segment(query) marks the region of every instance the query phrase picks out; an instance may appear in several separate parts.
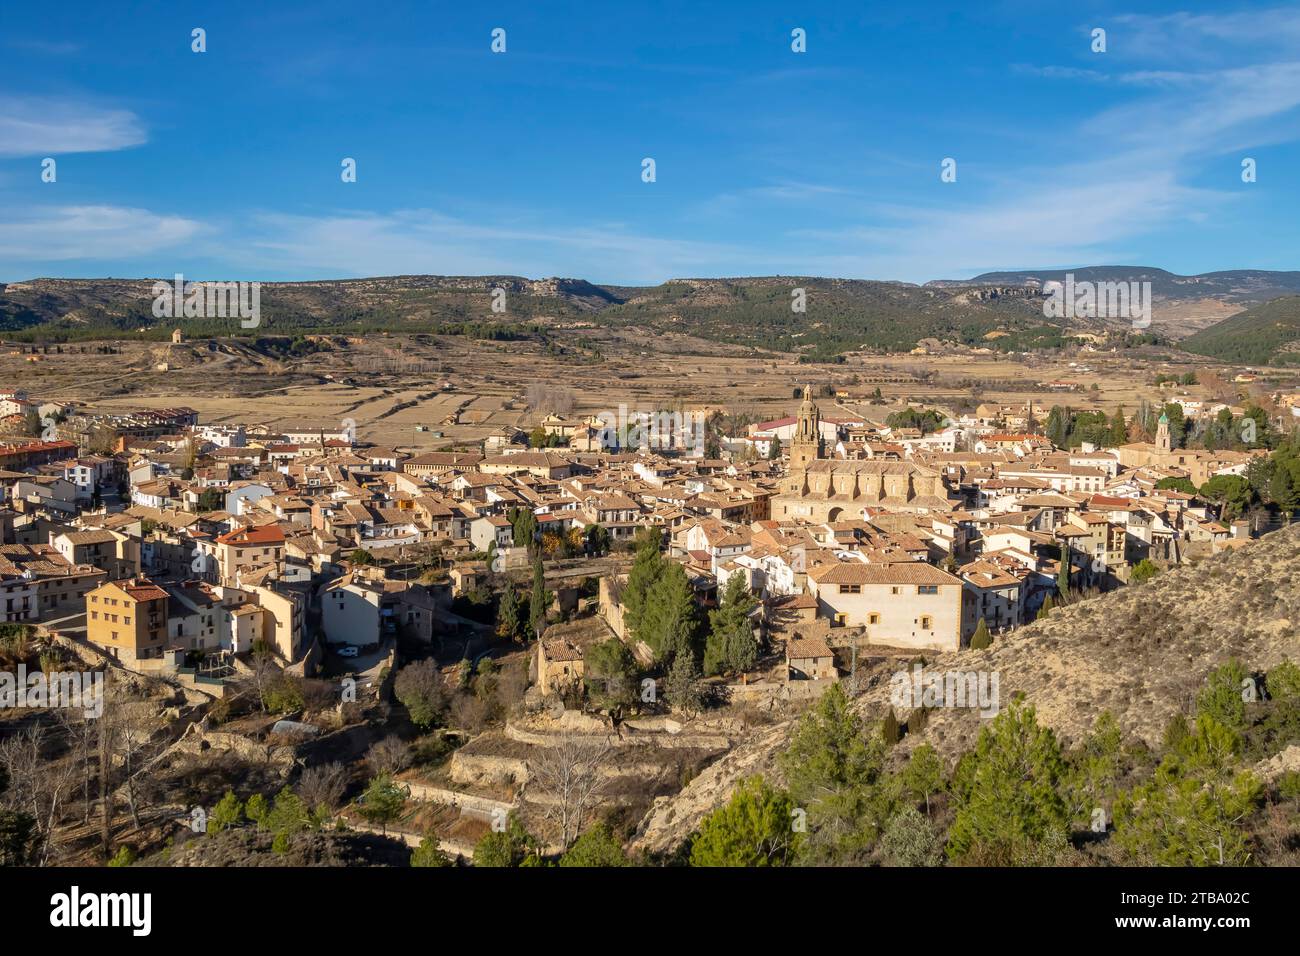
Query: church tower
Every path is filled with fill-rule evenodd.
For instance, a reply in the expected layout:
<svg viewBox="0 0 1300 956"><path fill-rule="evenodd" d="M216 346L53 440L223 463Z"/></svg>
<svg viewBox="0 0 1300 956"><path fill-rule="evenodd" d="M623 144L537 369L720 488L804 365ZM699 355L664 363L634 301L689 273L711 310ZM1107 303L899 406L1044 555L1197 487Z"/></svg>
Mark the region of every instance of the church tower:
<svg viewBox="0 0 1300 956"><path fill-rule="evenodd" d="M1172 451L1171 440L1167 415L1162 413L1159 420L1156 438L1156 444L1158 452L1167 454Z"/></svg>
<svg viewBox="0 0 1300 956"><path fill-rule="evenodd" d="M805 384L802 402L799 409L796 430L790 446L790 468L792 472L806 468L809 463L822 457L822 441L820 429L820 416L818 406L813 402L811 386Z"/></svg>

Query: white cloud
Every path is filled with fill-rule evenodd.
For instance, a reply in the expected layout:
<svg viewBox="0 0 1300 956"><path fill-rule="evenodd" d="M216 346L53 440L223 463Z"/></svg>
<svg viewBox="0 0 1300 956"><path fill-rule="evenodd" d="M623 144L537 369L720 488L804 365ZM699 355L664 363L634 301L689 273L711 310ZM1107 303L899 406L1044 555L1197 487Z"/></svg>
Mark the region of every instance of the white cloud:
<svg viewBox="0 0 1300 956"><path fill-rule="evenodd" d="M79 259L115 261L152 253L192 239L201 231L200 223L177 216L158 214L141 209L103 205L47 207L16 216L10 213L0 213L0 259L27 262L44 262Z"/></svg>
<svg viewBox="0 0 1300 956"><path fill-rule="evenodd" d="M144 143L147 139L143 123L135 114L127 110L109 109L60 98L0 96L0 157L44 156L74 153L119 150Z"/></svg>

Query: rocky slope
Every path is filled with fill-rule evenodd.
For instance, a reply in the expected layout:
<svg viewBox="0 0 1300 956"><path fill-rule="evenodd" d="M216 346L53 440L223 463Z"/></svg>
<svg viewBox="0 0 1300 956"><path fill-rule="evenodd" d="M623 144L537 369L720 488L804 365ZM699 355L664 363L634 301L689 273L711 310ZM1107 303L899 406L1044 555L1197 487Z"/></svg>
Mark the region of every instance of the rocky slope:
<svg viewBox="0 0 1300 956"><path fill-rule="evenodd" d="M1156 745L1171 715L1189 706L1208 671L1234 657L1251 669L1265 670L1286 657L1300 661L1300 525L1194 565L1174 569L1143 585L1134 586L1055 611L1050 618L1021 629L984 651L966 651L928 657L926 669L997 672L1002 705L1020 693L1035 707L1040 721L1054 728L1066 744L1080 738L1104 709L1113 712L1127 735ZM738 779L759 772L778 780L774 760L789 738L792 720L770 728L711 765L676 796L658 801L640 825L635 847L654 852L670 851L696 828L701 818L728 798ZM977 710L941 708L932 711L924 731L906 736L896 751L900 758L921 742L930 742L951 762L975 743L982 722ZM898 666L881 666L864 678L856 705L867 718L879 719L890 704L890 678Z"/></svg>

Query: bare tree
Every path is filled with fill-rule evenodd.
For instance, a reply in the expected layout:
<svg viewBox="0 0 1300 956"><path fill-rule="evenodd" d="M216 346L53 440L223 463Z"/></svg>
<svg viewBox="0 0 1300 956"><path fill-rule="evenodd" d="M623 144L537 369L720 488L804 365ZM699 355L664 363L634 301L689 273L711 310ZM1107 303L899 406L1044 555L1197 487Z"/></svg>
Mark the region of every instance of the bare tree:
<svg viewBox="0 0 1300 956"><path fill-rule="evenodd" d="M607 780L600 771L612 748L608 739L564 733L555 746L542 748L539 756L532 764L531 784L542 793L543 817L554 822L560 828L562 847L567 850L580 834L584 823Z"/></svg>
<svg viewBox="0 0 1300 956"><path fill-rule="evenodd" d="M81 773L82 809L82 823L89 823L92 805L91 794L94 762L98 739L98 730L95 720L86 715L84 711L73 708L62 708L55 712L66 735L70 751L70 756Z"/></svg>
<svg viewBox="0 0 1300 956"><path fill-rule="evenodd" d="M340 806L347 786L348 778L347 770L340 762L331 763L305 768L297 785L298 794L309 809L314 809L323 805L334 811Z"/></svg>
<svg viewBox="0 0 1300 956"><path fill-rule="evenodd" d="M409 762L409 745L396 736L390 735L372 745L365 759L376 777L385 774L395 775L405 769Z"/></svg>
<svg viewBox="0 0 1300 956"><path fill-rule="evenodd" d="M11 807L28 813L35 822L41 839L36 861L38 865L46 865L54 848L53 832L60 820L66 800L75 787L77 772L75 761L62 756L53 756L50 752L53 737L44 726L35 723L0 743L0 764L9 778L9 786L4 795L4 802Z"/></svg>

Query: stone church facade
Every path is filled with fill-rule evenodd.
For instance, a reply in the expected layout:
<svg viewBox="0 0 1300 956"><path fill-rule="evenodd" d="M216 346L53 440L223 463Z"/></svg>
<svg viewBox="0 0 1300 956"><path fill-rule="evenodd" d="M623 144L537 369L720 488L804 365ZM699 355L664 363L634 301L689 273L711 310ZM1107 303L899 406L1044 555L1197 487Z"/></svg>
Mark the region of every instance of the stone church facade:
<svg viewBox="0 0 1300 956"><path fill-rule="evenodd" d="M817 523L862 519L865 507L915 513L949 512L959 507L960 501L951 493L940 471L906 461L826 459L820 433L820 412L812 398L810 386L805 386L796 432L789 449L789 470L772 502L773 520L800 520Z"/></svg>

